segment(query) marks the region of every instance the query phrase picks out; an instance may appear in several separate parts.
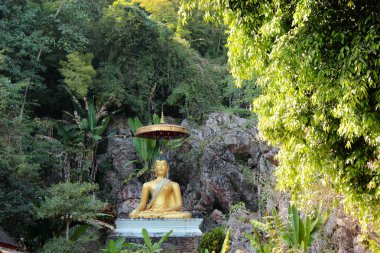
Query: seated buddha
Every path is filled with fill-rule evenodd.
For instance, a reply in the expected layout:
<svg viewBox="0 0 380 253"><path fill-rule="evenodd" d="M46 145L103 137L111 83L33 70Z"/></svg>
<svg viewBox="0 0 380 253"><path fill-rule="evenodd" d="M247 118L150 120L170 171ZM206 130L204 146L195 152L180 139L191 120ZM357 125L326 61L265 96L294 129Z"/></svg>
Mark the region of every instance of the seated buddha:
<svg viewBox="0 0 380 253"><path fill-rule="evenodd" d="M140 202L139 206L129 214L129 218L191 218L191 213L187 212L181 212L182 202L181 194L179 184L168 179L167 177L169 169L168 162L160 156L154 163L154 168L156 179L143 184ZM149 203L148 202L149 196L151 196Z"/></svg>

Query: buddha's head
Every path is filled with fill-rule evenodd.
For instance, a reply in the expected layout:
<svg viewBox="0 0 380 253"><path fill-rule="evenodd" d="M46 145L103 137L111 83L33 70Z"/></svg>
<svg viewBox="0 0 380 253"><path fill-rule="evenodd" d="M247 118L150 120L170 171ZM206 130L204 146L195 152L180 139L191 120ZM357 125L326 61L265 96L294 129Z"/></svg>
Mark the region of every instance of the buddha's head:
<svg viewBox="0 0 380 253"><path fill-rule="evenodd" d="M168 176L169 166L168 161L164 158L160 156L155 161L154 165L154 169L156 177L158 176L162 177L166 177Z"/></svg>

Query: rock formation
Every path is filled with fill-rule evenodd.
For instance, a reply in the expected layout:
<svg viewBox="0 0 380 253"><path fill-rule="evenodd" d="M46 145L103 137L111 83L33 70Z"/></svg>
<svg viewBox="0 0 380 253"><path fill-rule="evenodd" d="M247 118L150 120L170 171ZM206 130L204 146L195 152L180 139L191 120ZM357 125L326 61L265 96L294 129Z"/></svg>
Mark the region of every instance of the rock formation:
<svg viewBox="0 0 380 253"><path fill-rule="evenodd" d="M212 113L201 127L185 120L180 124L187 127L191 130L191 136L182 146L179 150L168 152L171 159L170 166L170 174L172 179L180 184L183 192L184 209L192 211L194 215L204 216L210 214L216 209L225 214L228 213L229 207L240 202L244 202L249 210L254 211L258 210L257 183L254 177L262 171L272 170L274 161L273 157L275 152L257 138L257 131L254 120L243 119L233 115L222 113ZM109 139L107 153L112 159L114 169L108 172L107 178L113 193L117 194L118 208L118 214L127 214L138 202L141 187L141 183L134 177L128 184L120 185L123 180L136 169L134 164L128 161L136 160L137 156L132 143L130 131L124 119L116 118L112 126L115 135Z"/></svg>
<svg viewBox="0 0 380 253"><path fill-rule="evenodd" d="M179 181L182 177L184 188L184 205L194 213L203 214L210 214L216 209L226 214L231 206L240 202L244 202L248 209L252 211L257 211L258 207L258 198L257 193L258 189L256 177L261 171L271 170L269 160L263 156L272 150L262 142L257 139L257 131L254 121L240 118L236 116L222 113L212 113L202 126L193 126L190 122L185 120L182 125L188 127L192 131L190 140L179 150L172 155L176 170L175 176L178 176Z"/></svg>
<svg viewBox="0 0 380 253"><path fill-rule="evenodd" d="M276 208L285 216L290 198L274 191L275 179L272 173L278 163L275 158L278 149L270 147L259 139L255 121L251 119L244 119L234 115L223 113L211 113L202 125L198 125L188 120L184 120L181 125L187 127L191 130L191 135L178 150L169 151L170 163L170 178L180 184L183 198L184 210L190 210L194 217L200 217L204 218L203 230L207 230L219 225L226 225L231 227L231 248L243 252L254 252L248 241L244 236L244 232L252 232L249 220L258 217L258 213L263 213ZM142 183L136 178L132 178L127 184L122 184L123 180L136 170L136 164L129 161L138 159L132 140L132 136L127 124L127 120L122 118L114 118L110 130L114 133L108 142L106 155L112 160L112 170L108 170L105 179L116 201L118 217L126 217L138 205ZM358 241L359 230L357 224L351 225L343 213L334 213L323 233L329 238L329 242L322 238L318 239L313 247L311 252L318 252L329 243L338 252L364 252ZM231 208L235 211L230 212L231 207L240 202L244 202L246 208L241 209Z"/></svg>

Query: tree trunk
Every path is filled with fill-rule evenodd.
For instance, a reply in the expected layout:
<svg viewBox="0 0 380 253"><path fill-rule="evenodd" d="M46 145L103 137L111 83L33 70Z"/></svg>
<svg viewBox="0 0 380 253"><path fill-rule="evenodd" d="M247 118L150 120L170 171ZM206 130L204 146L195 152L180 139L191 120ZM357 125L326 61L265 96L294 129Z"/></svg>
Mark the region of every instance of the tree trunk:
<svg viewBox="0 0 380 253"><path fill-rule="evenodd" d="M83 156L83 152L85 151L82 151L82 152L77 159L78 159L77 165L79 172L79 179L78 177L79 182L82 182L83 161L84 157Z"/></svg>
<svg viewBox="0 0 380 253"><path fill-rule="evenodd" d="M28 93L29 84L28 84L25 89L23 101L20 111L19 120L20 124L21 123L23 116L24 109L26 102L27 93Z"/></svg>
<svg viewBox="0 0 380 253"><path fill-rule="evenodd" d="M64 172L64 176L65 182L69 182L71 177L71 157L69 153L66 153L65 156L65 162L63 170Z"/></svg>
<svg viewBox="0 0 380 253"><path fill-rule="evenodd" d="M92 156L92 161L90 177L93 183L94 182L95 182L97 171L97 162L96 157L97 159L96 155L97 151L97 144L95 144L95 145Z"/></svg>
<svg viewBox="0 0 380 253"><path fill-rule="evenodd" d="M223 31L222 27L220 30L221 30L220 34L219 35L218 42L216 50L216 57L218 55L221 42Z"/></svg>
<svg viewBox="0 0 380 253"><path fill-rule="evenodd" d="M69 230L71 221L69 217L66 221L66 241L69 241Z"/></svg>

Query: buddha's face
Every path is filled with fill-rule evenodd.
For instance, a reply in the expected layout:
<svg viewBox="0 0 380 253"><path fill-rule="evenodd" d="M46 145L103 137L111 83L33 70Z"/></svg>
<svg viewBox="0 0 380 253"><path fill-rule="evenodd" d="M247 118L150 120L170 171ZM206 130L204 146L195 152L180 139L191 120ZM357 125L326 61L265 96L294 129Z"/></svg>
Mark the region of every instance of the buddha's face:
<svg viewBox="0 0 380 253"><path fill-rule="evenodd" d="M156 160L155 163L155 170L156 176L161 176L163 177L167 175L168 169L168 164L166 160Z"/></svg>

